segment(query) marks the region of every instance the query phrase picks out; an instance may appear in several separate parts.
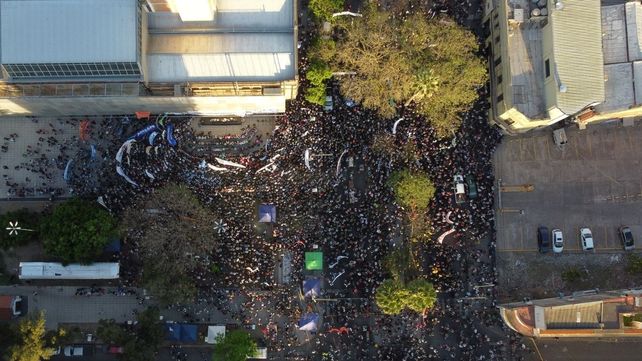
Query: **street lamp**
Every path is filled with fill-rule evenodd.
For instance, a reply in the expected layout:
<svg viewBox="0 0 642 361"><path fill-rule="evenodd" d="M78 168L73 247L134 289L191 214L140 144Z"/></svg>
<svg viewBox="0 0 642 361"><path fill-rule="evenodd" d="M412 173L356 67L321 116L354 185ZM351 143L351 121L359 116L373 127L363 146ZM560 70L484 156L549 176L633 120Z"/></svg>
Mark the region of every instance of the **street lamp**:
<svg viewBox="0 0 642 361"><path fill-rule="evenodd" d="M10 236L16 235L17 236L19 231L24 231L35 232L35 230L22 228L18 225L18 221L12 222L10 220L9 225L9 227L6 227L6 230L8 230Z"/></svg>

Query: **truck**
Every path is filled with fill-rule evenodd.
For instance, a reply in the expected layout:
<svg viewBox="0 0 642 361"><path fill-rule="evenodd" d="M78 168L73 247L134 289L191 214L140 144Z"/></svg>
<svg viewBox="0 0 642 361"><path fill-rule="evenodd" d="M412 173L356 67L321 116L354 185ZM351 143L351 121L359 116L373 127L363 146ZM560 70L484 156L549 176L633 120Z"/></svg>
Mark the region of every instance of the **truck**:
<svg viewBox="0 0 642 361"><path fill-rule="evenodd" d="M453 184L455 196L455 200L456 204L463 204L466 200L466 194L464 182L464 179L462 175L455 175L454 177Z"/></svg>
<svg viewBox="0 0 642 361"><path fill-rule="evenodd" d="M22 297L18 296L0 295L0 320L7 321L18 317L22 315Z"/></svg>

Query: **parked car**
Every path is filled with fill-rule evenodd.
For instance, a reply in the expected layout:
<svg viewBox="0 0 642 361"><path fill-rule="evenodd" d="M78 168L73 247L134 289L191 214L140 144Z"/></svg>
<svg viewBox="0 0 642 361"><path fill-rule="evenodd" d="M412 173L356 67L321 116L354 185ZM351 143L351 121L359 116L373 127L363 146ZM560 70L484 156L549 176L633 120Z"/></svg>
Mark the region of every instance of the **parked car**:
<svg viewBox="0 0 642 361"><path fill-rule="evenodd" d="M588 228L581 228L580 230L580 234L582 246L583 251L594 251L594 241L593 239L591 230Z"/></svg>
<svg viewBox="0 0 642 361"><path fill-rule="evenodd" d="M466 184L468 188L468 198L473 199L477 198L478 194L476 182L473 176L473 175L470 175L470 174L466 176Z"/></svg>
<svg viewBox="0 0 642 361"><path fill-rule="evenodd" d="M455 175L454 178L454 182L455 200L457 204L461 204L465 202L466 200L466 195L464 182L464 178L460 175Z"/></svg>
<svg viewBox="0 0 642 361"><path fill-rule="evenodd" d="M563 235L562 231L558 229L554 229L551 233L553 254L554 253L561 253L563 250Z"/></svg>
<svg viewBox="0 0 642 361"><path fill-rule="evenodd" d="M113 346L109 346L108 351L108 353L113 354L123 354L124 352L124 348L125 347L112 345Z"/></svg>
<svg viewBox="0 0 642 361"><path fill-rule="evenodd" d="M78 357L83 356L83 347L81 346L66 346L63 352L65 356L74 357Z"/></svg>
<svg viewBox="0 0 642 361"><path fill-rule="evenodd" d="M332 111L333 109L333 97L328 95L328 96L325 97L324 107L324 111Z"/></svg>
<svg viewBox="0 0 642 361"><path fill-rule="evenodd" d="M548 252L549 247L550 249L549 231L547 227L541 226L539 227L538 228L538 235L537 233L538 240L538 244L539 252L543 254Z"/></svg>
<svg viewBox="0 0 642 361"><path fill-rule="evenodd" d="M619 228L619 233L622 244L625 251L630 251L634 249L634 240L632 232L630 228L626 226L623 226Z"/></svg>

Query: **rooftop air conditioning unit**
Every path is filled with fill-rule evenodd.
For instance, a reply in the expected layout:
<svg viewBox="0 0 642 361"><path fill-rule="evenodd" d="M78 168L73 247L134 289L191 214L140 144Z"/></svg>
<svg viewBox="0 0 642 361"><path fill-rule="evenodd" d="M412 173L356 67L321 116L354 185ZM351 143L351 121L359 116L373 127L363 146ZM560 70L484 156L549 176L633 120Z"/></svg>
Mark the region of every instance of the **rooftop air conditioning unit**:
<svg viewBox="0 0 642 361"><path fill-rule="evenodd" d="M513 12L513 20L516 22L520 23L524 22L524 9L514 9Z"/></svg>

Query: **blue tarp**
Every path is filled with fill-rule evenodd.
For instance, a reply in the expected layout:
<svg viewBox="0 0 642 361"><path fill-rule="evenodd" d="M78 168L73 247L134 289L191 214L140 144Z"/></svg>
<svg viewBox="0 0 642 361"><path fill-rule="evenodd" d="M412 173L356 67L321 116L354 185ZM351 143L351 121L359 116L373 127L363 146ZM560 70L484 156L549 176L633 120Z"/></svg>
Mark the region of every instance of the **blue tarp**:
<svg viewBox="0 0 642 361"><path fill-rule="evenodd" d="M120 240L116 239L117 240L114 240L106 246L105 245L104 251L107 252L116 253L121 251L121 244Z"/></svg>
<svg viewBox="0 0 642 361"><path fill-rule="evenodd" d="M320 294L321 280L317 278L313 278L311 279L307 279L303 281L303 285L304 295L306 297L318 297Z"/></svg>
<svg viewBox="0 0 642 361"><path fill-rule="evenodd" d="M271 204L260 204L259 207L258 215L260 224L261 223L275 223L276 221L276 209L275 205Z"/></svg>
<svg viewBox="0 0 642 361"><path fill-rule="evenodd" d="M197 325L189 324L181 324L181 331L180 340L183 342L196 342L197 340Z"/></svg>
<svg viewBox="0 0 642 361"><path fill-rule="evenodd" d="M298 324L299 330L315 332L318 328L318 323L319 315L315 313L309 313L302 316Z"/></svg>
<svg viewBox="0 0 642 361"><path fill-rule="evenodd" d="M167 340L178 341L181 339L181 326L180 324L172 323L165 323L167 332L166 338Z"/></svg>

